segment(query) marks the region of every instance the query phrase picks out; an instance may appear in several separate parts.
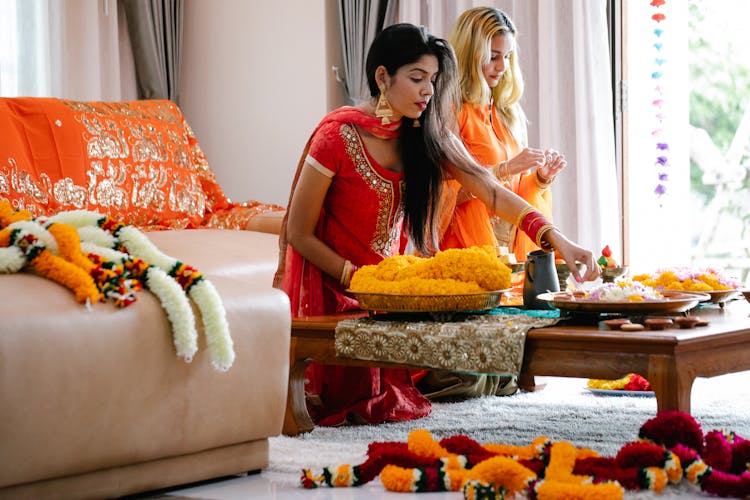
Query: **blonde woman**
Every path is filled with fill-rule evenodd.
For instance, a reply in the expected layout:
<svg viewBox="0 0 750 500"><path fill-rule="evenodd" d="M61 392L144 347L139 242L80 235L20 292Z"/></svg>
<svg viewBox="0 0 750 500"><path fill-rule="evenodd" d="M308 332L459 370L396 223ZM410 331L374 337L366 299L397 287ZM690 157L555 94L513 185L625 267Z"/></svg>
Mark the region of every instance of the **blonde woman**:
<svg viewBox="0 0 750 500"><path fill-rule="evenodd" d="M564 156L551 149L545 151L527 147L527 120L520 103L524 88L523 80L518 61L515 26L503 11L489 7L478 7L463 12L453 27L450 42L454 48L458 64L461 96L459 123L461 137L468 150L480 164L491 170L506 187L521 197L550 219L552 202L549 188L555 177L567 165ZM508 247L518 261L525 261L527 253L540 247L514 225L498 218L492 217L484 204L454 183L449 183L446 194L455 196L455 210L451 220L443 224L442 249L489 244L497 244Z"/></svg>
<svg viewBox="0 0 750 500"><path fill-rule="evenodd" d="M461 94L458 118L461 138L466 148L479 164L491 170L505 187L519 196L551 220L551 194L549 188L558 172L566 166L565 157L553 150L544 151L527 147L527 120L520 103L524 87L516 49L516 27L503 11L489 7L478 7L462 12L454 26L450 39L457 58ZM518 262L525 261L528 253L539 248L538 243L530 238L513 223L492 215L485 204L454 180L444 182L440 249L471 247L477 245L507 246ZM463 374L444 370L422 371L411 374L420 391L431 400L513 394L517 389L516 378Z"/></svg>

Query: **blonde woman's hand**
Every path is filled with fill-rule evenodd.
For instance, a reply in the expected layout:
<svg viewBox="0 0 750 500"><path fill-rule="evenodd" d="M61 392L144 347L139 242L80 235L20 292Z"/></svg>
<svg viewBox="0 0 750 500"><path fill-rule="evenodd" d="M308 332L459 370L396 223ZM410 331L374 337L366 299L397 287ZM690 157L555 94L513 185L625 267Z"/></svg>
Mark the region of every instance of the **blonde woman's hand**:
<svg viewBox="0 0 750 500"><path fill-rule="evenodd" d="M544 151L540 149L530 148L525 148L516 156L509 161L508 165L511 175L517 175L543 166L546 160Z"/></svg>
<svg viewBox="0 0 750 500"><path fill-rule="evenodd" d="M583 248L569 240L558 229L552 229L545 234L544 238L552 244L559 256L563 258L567 264L575 280L580 283L584 281L592 281L596 279L600 276L600 267L596 262L594 254L590 251ZM586 273L581 277L578 270L576 263L584 263L586 267Z"/></svg>
<svg viewBox="0 0 750 500"><path fill-rule="evenodd" d="M567 162L562 154L553 149L549 149L544 153L545 157L545 162L537 169L537 173L543 183L551 183L559 172L567 166Z"/></svg>

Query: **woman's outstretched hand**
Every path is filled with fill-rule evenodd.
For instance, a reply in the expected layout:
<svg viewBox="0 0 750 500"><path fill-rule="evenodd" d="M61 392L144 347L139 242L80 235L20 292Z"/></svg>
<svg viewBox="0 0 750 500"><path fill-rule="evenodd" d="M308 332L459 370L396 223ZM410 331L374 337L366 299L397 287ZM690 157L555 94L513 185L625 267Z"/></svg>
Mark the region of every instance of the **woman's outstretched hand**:
<svg viewBox="0 0 750 500"><path fill-rule="evenodd" d="M600 276L600 268L596 261L593 253L581 247L569 240L557 229L552 229L545 234L545 238L551 243L557 252L567 264L575 280L579 283L586 281L592 281L596 279ZM586 268L585 274L581 277L576 262L585 264Z"/></svg>
<svg viewBox="0 0 750 500"><path fill-rule="evenodd" d="M557 174L567 166L567 162L562 154L552 149L549 149L544 153L545 157L545 161L537 170L537 172L543 182L552 182Z"/></svg>
<svg viewBox="0 0 750 500"><path fill-rule="evenodd" d="M535 169L542 167L546 161L545 153L542 149L528 148L524 148L519 154L511 159L508 163L509 170L511 175L516 175Z"/></svg>

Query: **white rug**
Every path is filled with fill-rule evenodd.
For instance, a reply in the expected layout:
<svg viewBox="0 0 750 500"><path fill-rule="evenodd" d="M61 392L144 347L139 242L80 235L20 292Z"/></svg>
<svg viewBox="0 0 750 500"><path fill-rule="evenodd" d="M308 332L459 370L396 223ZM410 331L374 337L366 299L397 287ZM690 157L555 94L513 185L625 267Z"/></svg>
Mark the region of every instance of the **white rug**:
<svg viewBox="0 0 750 500"><path fill-rule="evenodd" d="M357 464L364 461L367 445L373 441L405 441L409 432L415 429L428 429L436 439L457 434L464 434L482 443L529 444L536 436L545 435L554 440L567 440L578 446L591 448L606 456L613 456L625 442L637 440L639 427L656 413L656 400L652 397L622 397L593 395L585 389L586 379L537 378L537 383L547 383L542 390L530 393L521 392L509 397L478 398L458 403L434 403L431 415L419 420L374 426L318 427L311 432L294 438L282 436L271 439L270 464L263 474L274 479L297 483L302 468L318 468L346 463ZM708 379L697 379L693 387L691 406L693 415L703 428L704 433L715 429L731 430L744 437L750 438L750 371ZM691 485L682 485L653 498L669 496L702 497ZM649 493L627 493L627 498L650 498Z"/></svg>

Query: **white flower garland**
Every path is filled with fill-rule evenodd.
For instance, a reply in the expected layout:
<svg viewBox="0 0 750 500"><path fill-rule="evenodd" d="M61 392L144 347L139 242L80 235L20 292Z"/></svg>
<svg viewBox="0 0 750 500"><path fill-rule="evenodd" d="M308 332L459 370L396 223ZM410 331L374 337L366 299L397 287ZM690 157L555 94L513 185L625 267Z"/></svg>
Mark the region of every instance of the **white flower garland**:
<svg viewBox="0 0 750 500"><path fill-rule="evenodd" d="M90 226L86 226L82 227L78 227L77 229L81 242L88 242L104 249L112 249L116 244L116 238L106 231L98 227ZM117 260L115 259L107 259L110 260Z"/></svg>
<svg viewBox="0 0 750 500"><path fill-rule="evenodd" d="M178 356L183 358L187 363L191 362L197 350L197 334L194 314L189 302L179 284L162 270L154 266L150 266L146 274L145 286L157 297L165 311L172 326L173 334L173 342ZM82 251L96 255L106 260L122 264L130 257L126 254L110 248L102 247L92 242L84 241L80 244Z"/></svg>
<svg viewBox="0 0 750 500"><path fill-rule="evenodd" d="M146 285L159 299L173 327L173 342L178 355L184 358L187 363L191 362L198 348L197 343L197 332L195 326L195 317L189 303L186 299L184 292L176 281L159 268L151 265L146 274Z"/></svg>
<svg viewBox="0 0 750 500"><path fill-rule="evenodd" d="M70 225L77 228L80 228L88 226L97 227L99 222L103 217L103 215L99 213L85 210L73 210L61 212L53 216L49 217L49 221L63 223Z"/></svg>
<svg viewBox="0 0 750 500"><path fill-rule="evenodd" d="M26 259L22 251L17 246L12 246L10 247L0 248L0 273L7 274L15 273L21 270L26 263Z"/></svg>
<svg viewBox="0 0 750 500"><path fill-rule="evenodd" d="M207 341L207 346L213 367L220 371L227 371L234 362L235 354L224 307L220 297L213 284L195 269L188 267L183 276L170 276L181 263L157 249L140 230L132 226L114 225L111 233L101 227L106 221L108 229L110 220L102 214L85 210L73 210L59 213L49 218L15 222L9 227L20 230L18 235L31 234L53 253L58 254L57 241L41 224L59 223L76 227L81 243L81 251L97 255L104 260L123 265L132 257L145 261L149 266L145 272L144 285L157 296L173 327L173 341L178 355L190 362L197 351L197 333L194 314L187 297L192 299L200 312ZM26 263L26 257L18 247L13 246L0 249L0 272L7 273L20 271ZM190 279L185 291L177 278ZM109 290L112 297L123 299L122 294ZM121 245L130 255L116 250Z"/></svg>
<svg viewBox="0 0 750 500"><path fill-rule="evenodd" d="M31 220L24 220L11 223L7 227L12 230L20 230L22 234L29 233L38 239L44 247L56 255L58 255L59 251L57 243L53 235L44 227L38 222Z"/></svg>
<svg viewBox="0 0 750 500"><path fill-rule="evenodd" d="M188 294L195 303L200 311L210 357L213 367L221 372L229 369L234 361L235 355L224 308L216 288L203 276L195 285L189 287ZM120 244L127 249L130 254L159 267L165 271L170 272L177 266L179 261L165 254L155 247L141 231L132 226L123 226L117 233Z"/></svg>
<svg viewBox="0 0 750 500"><path fill-rule="evenodd" d="M225 316L225 312L218 293L210 281L203 279L194 285L190 290L189 295L200 308L206 334L207 346L214 368L220 371L227 371L233 364L235 357L232 340L228 333L229 327Z"/></svg>

